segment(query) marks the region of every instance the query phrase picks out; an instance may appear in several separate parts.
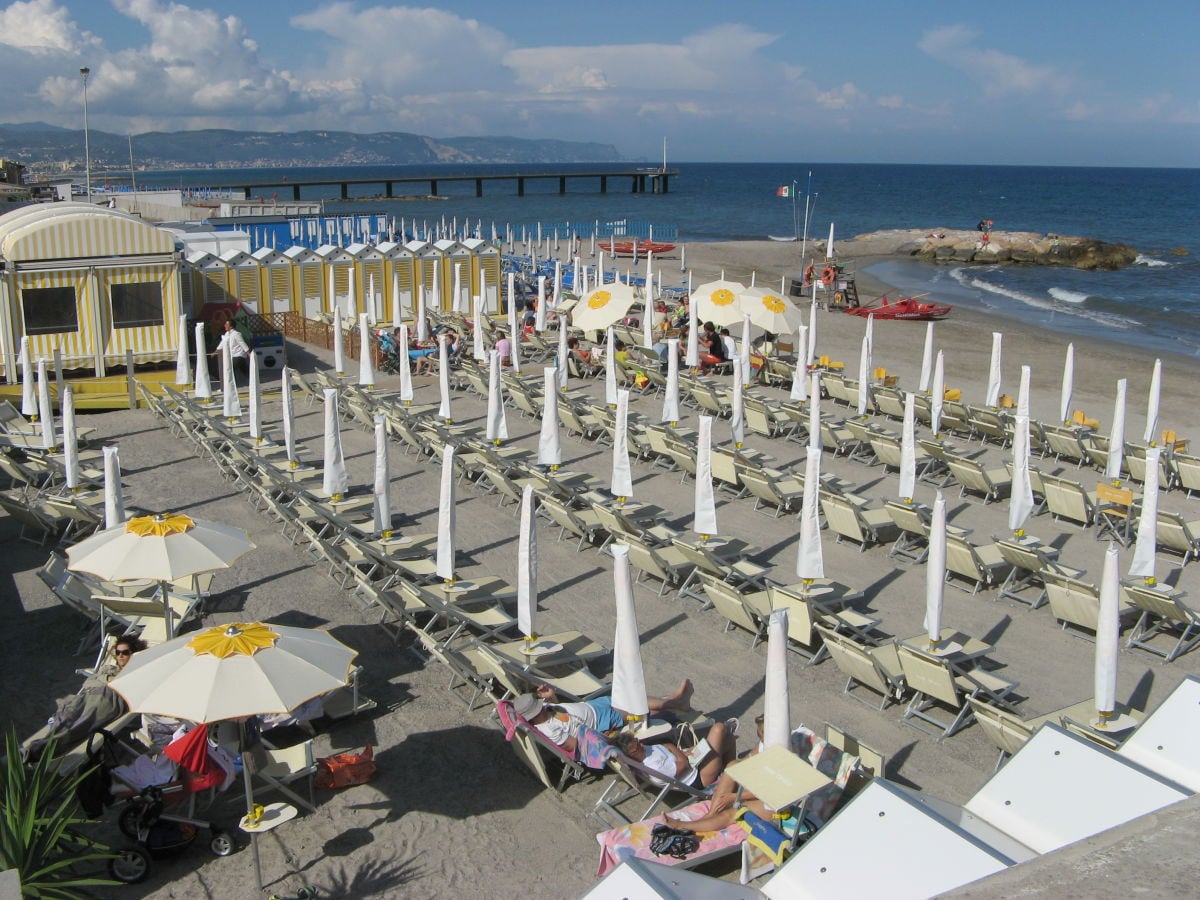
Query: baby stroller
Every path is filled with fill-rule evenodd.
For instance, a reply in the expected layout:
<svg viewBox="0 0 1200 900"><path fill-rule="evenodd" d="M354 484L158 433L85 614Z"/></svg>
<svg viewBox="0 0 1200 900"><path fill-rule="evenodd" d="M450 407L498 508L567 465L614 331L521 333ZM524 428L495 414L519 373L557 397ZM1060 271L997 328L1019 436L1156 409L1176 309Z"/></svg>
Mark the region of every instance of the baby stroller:
<svg viewBox="0 0 1200 900"><path fill-rule="evenodd" d="M372 334L378 345L378 358L380 362L380 370L385 373L394 374L399 374L401 365L399 355L401 350L392 334L386 330Z"/></svg>
<svg viewBox="0 0 1200 900"><path fill-rule="evenodd" d="M88 761L102 767L103 777L111 780L110 799L125 800L117 820L119 831L137 844L119 849L109 864L110 875L122 883L138 883L148 876L154 858L179 852L192 844L204 829L209 832L209 848L216 856L228 856L238 848L231 834L212 823L195 817L195 798L200 791L220 787L228 780L226 770L219 765L196 762L209 757L206 726L200 726L169 745L162 755L179 763L178 779L138 787L126 780L137 769L136 762L145 756L135 747L102 729L94 733L88 747ZM115 765L123 759L131 761L126 765Z"/></svg>

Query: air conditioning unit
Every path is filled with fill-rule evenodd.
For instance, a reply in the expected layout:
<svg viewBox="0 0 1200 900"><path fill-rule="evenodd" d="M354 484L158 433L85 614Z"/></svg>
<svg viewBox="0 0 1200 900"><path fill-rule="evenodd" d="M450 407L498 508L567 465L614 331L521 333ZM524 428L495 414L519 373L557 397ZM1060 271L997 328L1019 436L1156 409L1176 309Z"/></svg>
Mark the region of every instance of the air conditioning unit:
<svg viewBox="0 0 1200 900"><path fill-rule="evenodd" d="M280 335L253 336L251 345L255 353L260 372L279 371L286 365L286 352L284 340Z"/></svg>

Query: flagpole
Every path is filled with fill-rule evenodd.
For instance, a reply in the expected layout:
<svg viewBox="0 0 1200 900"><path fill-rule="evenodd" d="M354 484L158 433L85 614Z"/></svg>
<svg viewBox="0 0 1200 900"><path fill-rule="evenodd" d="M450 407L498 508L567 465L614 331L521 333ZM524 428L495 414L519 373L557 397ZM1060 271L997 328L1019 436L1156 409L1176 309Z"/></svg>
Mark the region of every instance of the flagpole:
<svg viewBox="0 0 1200 900"><path fill-rule="evenodd" d="M808 180L806 188L806 201L804 227L802 242L801 263L802 270L806 252L806 248L810 211L811 187L812 174L810 169L808 176Z"/></svg>

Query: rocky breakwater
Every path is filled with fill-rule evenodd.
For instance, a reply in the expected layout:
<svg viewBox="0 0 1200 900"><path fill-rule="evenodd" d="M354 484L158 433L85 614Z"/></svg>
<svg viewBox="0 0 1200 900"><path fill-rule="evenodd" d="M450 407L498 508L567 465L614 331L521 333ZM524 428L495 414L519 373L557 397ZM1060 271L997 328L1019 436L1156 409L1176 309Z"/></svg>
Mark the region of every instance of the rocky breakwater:
<svg viewBox="0 0 1200 900"><path fill-rule="evenodd" d="M1068 266L1088 270L1112 270L1131 265L1137 257L1137 251L1125 245L1109 243L1090 238L1026 232L991 231L987 236L976 230L918 229L899 229L856 236L844 249L859 252L906 255L941 263L1053 265Z"/></svg>

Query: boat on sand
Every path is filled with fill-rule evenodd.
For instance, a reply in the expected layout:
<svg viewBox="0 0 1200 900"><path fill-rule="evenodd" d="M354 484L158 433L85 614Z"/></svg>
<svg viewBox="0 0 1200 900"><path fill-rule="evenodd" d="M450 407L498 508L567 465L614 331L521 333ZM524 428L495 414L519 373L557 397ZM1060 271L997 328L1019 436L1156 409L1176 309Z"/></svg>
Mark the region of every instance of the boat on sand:
<svg viewBox="0 0 1200 900"><path fill-rule="evenodd" d="M910 297L905 297L890 302L886 295L881 297L878 305L848 308L844 310L849 314L864 317L873 316L878 319L929 320L944 319L953 309L952 305L926 302Z"/></svg>

